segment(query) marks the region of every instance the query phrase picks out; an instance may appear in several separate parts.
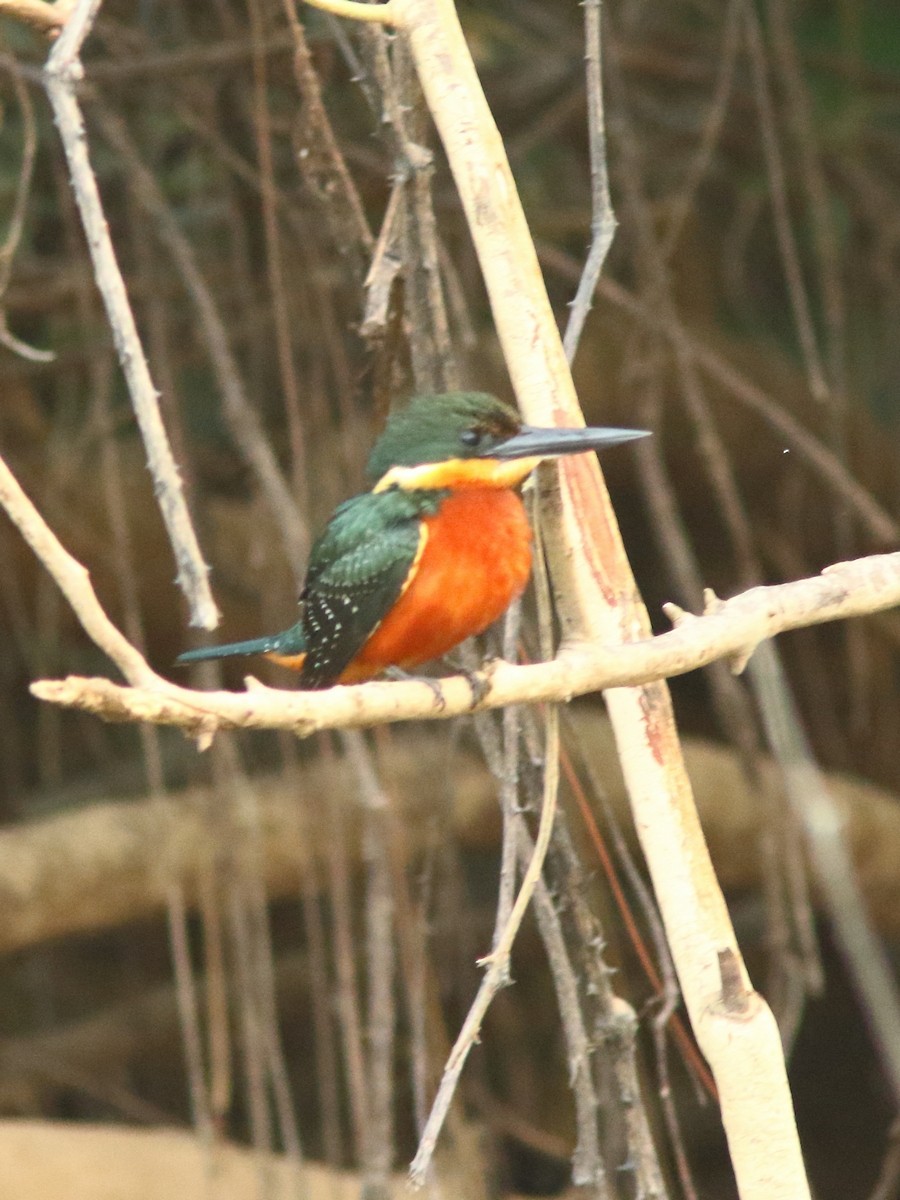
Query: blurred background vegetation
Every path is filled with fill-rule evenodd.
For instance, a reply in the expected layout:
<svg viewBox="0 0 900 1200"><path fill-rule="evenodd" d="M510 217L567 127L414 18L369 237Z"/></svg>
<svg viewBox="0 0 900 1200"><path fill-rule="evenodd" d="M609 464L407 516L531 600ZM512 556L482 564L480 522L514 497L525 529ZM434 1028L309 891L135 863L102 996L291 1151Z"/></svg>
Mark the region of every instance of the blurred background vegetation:
<svg viewBox="0 0 900 1200"><path fill-rule="evenodd" d="M723 594L815 573L828 563L896 546L900 502L900 9L868 0L608 1L604 8L606 126L617 235L573 367L588 422L652 426L654 449L604 460L631 559L655 622L666 599L697 608L699 582ZM293 623L302 539L363 482L364 459L391 400L453 380L511 397L463 215L398 42L304 11L305 52L280 0L144 0L136 7L109 0L86 47L83 104L104 205L223 616L222 641L254 636ZM167 915L140 900L10 941L0 974L0 1107L6 1114L178 1124L206 1119L227 1136L290 1148L288 1089L305 1149L342 1166L358 1165L362 1143L345 1026L330 1006L365 975L366 800L340 745L296 746L273 735L240 736L204 759L176 733L143 734L37 704L27 693L32 678L108 670L16 533L1 522L0 543L0 820L42 822L180 793L207 833L202 863L177 861ZM190 642L186 614L39 77L45 47L30 30L0 25L0 398L0 451L68 549L89 568L102 603L162 672ZM798 1003L789 983L798 951L763 884L796 868L796 836L727 788L716 768L701 797L758 986L770 982L790 1036L800 1128L819 1197L868 1197L879 1174L892 1102L824 925L819 930L825 987L807 1006L816 973L805 961ZM470 723L376 738L373 751L401 814L392 827L398 956L427 961L451 1032L464 1012L493 923L499 823ZM497 0L459 5L477 66L506 145L561 324L582 268L592 222L581 9L573 0ZM551 1195L565 1187L574 1134L564 1058L546 967L533 929L517 952L516 986L498 998L464 1095L479 1151L498 1187ZM790 679L820 764L879 786L879 824L860 835L860 872L900 843L900 616L889 613L781 639ZM750 694L712 673L673 684L683 730L753 758L762 743ZM287 545L222 397L227 375L258 415L296 499L299 539ZM246 862L246 844L271 851L252 778L295 798L299 867L267 907L258 887L271 868ZM688 1152L701 1196L731 1195L720 1136L679 1061L673 1069ZM392 200L428 186L448 334L443 337L408 224L377 241ZM395 1056L396 1165L411 1156L418 1103L414 1020L403 1013ZM204 986L197 1027L212 1091L201 1101L203 1073L182 1050L177 1003L192 973ZM269 995L279 1000L281 1050L268 1059L240 1022ZM80 847L63 841L16 903L49 904L56 873L75 871ZM194 266L225 331L233 360L217 360L187 276ZM652 990L607 924L611 958L640 1016ZM354 191L349 192L326 148L311 67ZM611 901L586 842L586 888L599 914ZM382 295L364 285L375 245L388 253ZM329 957L346 921L349 982ZM590 733L580 738L602 773L611 749ZM267 960L272 987L252 999L256 955ZM897 917L873 900L880 932L898 938ZM342 821L343 868L324 844ZM246 664L226 665L224 681L238 687ZM274 667L258 666L261 679L291 686ZM403 913L401 878L415 908ZM152 868L153 837L139 847Z"/></svg>

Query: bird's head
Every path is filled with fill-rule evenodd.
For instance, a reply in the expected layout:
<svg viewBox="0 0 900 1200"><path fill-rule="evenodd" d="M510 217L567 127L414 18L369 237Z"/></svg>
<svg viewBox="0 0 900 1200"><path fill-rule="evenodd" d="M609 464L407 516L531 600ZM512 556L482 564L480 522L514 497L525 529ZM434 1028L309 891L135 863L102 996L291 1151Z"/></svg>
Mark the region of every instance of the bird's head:
<svg viewBox="0 0 900 1200"><path fill-rule="evenodd" d="M367 463L367 474L376 481L374 491L383 491L395 486L405 490L467 487L513 487L522 481L542 459L594 450L645 436L645 431L599 427L565 428L536 428L523 424L516 411L488 393L456 392L414 397L402 411L392 414Z"/></svg>

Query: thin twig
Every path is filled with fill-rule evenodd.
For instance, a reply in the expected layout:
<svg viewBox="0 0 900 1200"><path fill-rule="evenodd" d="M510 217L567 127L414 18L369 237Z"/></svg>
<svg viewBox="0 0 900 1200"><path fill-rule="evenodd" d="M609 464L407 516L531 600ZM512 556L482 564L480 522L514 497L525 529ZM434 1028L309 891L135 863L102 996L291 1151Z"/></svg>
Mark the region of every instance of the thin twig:
<svg viewBox="0 0 900 1200"><path fill-rule="evenodd" d="M368 1119L365 1144L361 1164L364 1194L371 1200L384 1200L389 1194L394 1155L394 1046L396 1015L394 1000L395 953L394 938L394 903L388 844L387 813L390 801L381 785L365 741L359 731L345 731L341 740L355 778L364 812L363 853L367 868L366 923L366 952L368 971L367 1071Z"/></svg>
<svg viewBox="0 0 900 1200"><path fill-rule="evenodd" d="M245 1066L251 1086L251 1116L257 1103L252 1090L262 1081L262 1100L265 1110L261 1130L268 1130L271 1124L270 1107L277 1122L277 1134L290 1164L291 1189L297 1200L303 1195L303 1159L288 1068L279 1027L276 993L275 967L262 856L263 844L260 795L255 783L247 775L234 741L226 738L215 747L213 765L219 800L230 792L230 825L227 832L226 852L228 859L223 870L219 864L219 879L229 879L232 949L237 960L240 985L241 1014L248 1042Z"/></svg>
<svg viewBox="0 0 900 1200"><path fill-rule="evenodd" d="M278 219L271 114L269 110L267 65L264 48L265 28L260 0L247 0L253 49L253 117L255 124L257 156L265 246L266 268L272 308L274 338L291 451L291 470L292 490L300 512L308 513L307 432L302 410L299 381L294 356L292 332L293 327L286 284L282 242Z"/></svg>
<svg viewBox="0 0 900 1200"><path fill-rule="evenodd" d="M602 86L601 9L600 0L584 0L586 61L587 103L591 184L591 242L587 258L570 311L563 342L567 360L571 363L575 356L584 324L591 307L598 280L616 229L616 220L609 191Z"/></svg>
<svg viewBox="0 0 900 1200"><path fill-rule="evenodd" d="M253 956L252 935L240 883L234 880L226 901L231 939L236 961L236 988L240 1003L241 1030L243 1039L243 1064L251 1140L255 1151L255 1165L259 1175L260 1195L266 1197L272 1194L266 1186L264 1163L273 1147L273 1131L266 1086L265 1051L262 1016L259 1012L253 970Z"/></svg>
<svg viewBox="0 0 900 1200"><path fill-rule="evenodd" d="M541 877L534 891L535 915L551 969L566 1044L570 1084L575 1102L577 1138L572 1160L574 1184L591 1186L600 1199L609 1196L609 1184L601 1155L597 1120L599 1103L590 1066L592 1052L581 1007L578 986L566 946L561 922L548 888ZM517 706L507 706L500 726L485 714L475 716L475 725L488 765L498 781L503 822L500 884L492 945L496 946L509 920L514 900L516 862L524 873L535 854L535 846L524 820L524 808L537 808L541 799L530 779L523 781L518 767L524 710ZM541 650L547 647L552 634L552 617L546 568L542 549L535 559ZM504 631L504 651L506 658L515 658L519 621L508 618ZM519 787L526 782L530 785L525 805L519 802ZM533 489L528 489L530 515L537 520ZM510 982L509 965L501 985ZM553 827L558 838L560 823Z"/></svg>
<svg viewBox="0 0 900 1200"><path fill-rule="evenodd" d="M311 995L312 1017L312 1030L321 1132L325 1160L333 1167L342 1161L344 1137L341 1119L341 1093L331 988L328 967L328 942L321 896L323 889L319 879L319 867L311 850L311 827L314 817L310 807L297 803L298 825L294 842L297 852L303 926L308 955L306 974ZM289 744L292 759L296 757L296 742L291 738ZM327 786L334 786L334 780L329 780Z"/></svg>
<svg viewBox="0 0 900 1200"><path fill-rule="evenodd" d="M225 930L222 897L216 879L217 858L208 835L211 827L218 832L222 817L221 805L216 807L211 818L208 804L203 813L203 847L195 857L198 862L197 887L203 935L202 946L205 978L204 999L208 1070L208 1096L214 1127L223 1127L230 1109L234 1090L234 1052L229 1019L229 991L225 959Z"/></svg>
<svg viewBox="0 0 900 1200"><path fill-rule="evenodd" d="M172 961L180 1029L188 1081L192 1122L200 1142L208 1145L212 1143L214 1128L204 1065L203 1045L199 1019L199 1003L190 951L188 931L188 914L182 882L172 878L167 887L166 910L168 936Z"/></svg>
<svg viewBox="0 0 900 1200"><path fill-rule="evenodd" d="M23 131L22 161L16 184L13 206L6 235L0 247L0 343L31 362L50 363L56 358L55 352L31 347L13 334L8 327L8 320L3 299L9 284L13 263L24 231L37 147L37 129L32 101L19 64L13 57L4 55L0 61L0 65L9 73L22 119Z"/></svg>
<svg viewBox="0 0 900 1200"><path fill-rule="evenodd" d="M440 1000L440 988L435 970L427 955L427 924L426 905L421 894L413 896L407 868L410 860L409 831L406 811L401 812L391 803L385 811L387 846L396 914L396 930L401 987L409 1030L409 1057L416 1130L420 1132L426 1120L428 1099L436 1086L437 1063L443 1060L449 1046ZM391 781L392 791L398 791L402 785L396 774L398 748L393 742L390 729L380 728L375 732L379 773ZM426 834L423 856L427 859L433 848L434 830ZM421 881L428 872L428 867L417 872Z"/></svg>
<svg viewBox="0 0 900 1200"><path fill-rule="evenodd" d="M276 1137L270 1100L270 1086L281 1118L281 1133L296 1173L299 1150L289 1096L285 1114L277 1067L273 1071L273 1060L277 1058L278 1034L273 1022L271 954L260 859L261 839L258 794L245 772L234 739L221 739L213 749L211 763L215 792L223 808L217 815L219 845L226 853L225 865L220 860L214 864L215 882L224 896L243 1043L242 1063L248 1102L251 1136L256 1153L254 1161L262 1197L271 1196L269 1154Z"/></svg>
<svg viewBox="0 0 900 1200"><path fill-rule="evenodd" d="M623 1116L629 1153L629 1167L634 1171L637 1196L652 1200L665 1200L668 1196L660 1161L654 1144L647 1107L643 1102L638 1067L637 1044L637 1020L633 1007L620 996L611 995L608 1002L609 1014L600 1029L611 1057L620 1107Z"/></svg>
<svg viewBox="0 0 900 1200"><path fill-rule="evenodd" d="M339 146L323 102L321 88L303 28L298 19L294 0L282 0L293 43L293 67L295 80L302 100L295 141L299 168L309 188L320 202L322 211L332 230L332 236L339 253L348 257L354 274L361 279L365 273L365 261L371 252L373 239L362 202Z"/></svg>
<svg viewBox="0 0 900 1200"><path fill-rule="evenodd" d="M367 339L384 339L388 330L395 282L403 267L403 255L402 251L404 211L403 207L404 183L396 179L392 187L377 240L372 250L370 264L364 283L367 301L359 332Z"/></svg>
<svg viewBox="0 0 900 1200"><path fill-rule="evenodd" d="M900 539L900 524L857 480L826 445L800 425L797 420L736 368L686 329L680 322L673 321L643 303L615 281L601 278L597 286L607 299L642 322L661 331L671 343L695 361L700 369L747 409L756 413L839 496L855 514L876 542L890 546ZM561 265L563 260L557 255L553 259Z"/></svg>
<svg viewBox="0 0 900 1200"><path fill-rule="evenodd" d="M676 1011L681 995L661 920L649 889L625 840L621 825L590 755L585 755L585 761L604 815L607 833L611 836L619 864L623 867L632 892L637 899L653 941L659 973L647 955L642 941L635 943L636 928L632 933L633 919L625 903L617 877L607 865L608 855L590 804L569 759L563 758L563 765L590 837L612 885L614 899L625 920L626 928L650 983L656 990L659 1004L652 1021L657 1064L658 1090L677 1172L686 1200L698 1200L669 1083L667 1034L672 1036L682 1056L685 1066L694 1078L701 1102L709 1097L715 1098L715 1087L710 1074ZM602 935L593 913L588 909L579 887L569 885L575 917L580 918L582 944L587 945ZM570 864L581 872L569 838L557 837ZM597 955L587 960L587 977L605 967ZM601 996L610 990L608 982L603 988L595 983L591 990Z"/></svg>
<svg viewBox="0 0 900 1200"><path fill-rule="evenodd" d="M656 1061L658 1092L675 1167L685 1200L699 1200L685 1146L684 1137L676 1110L671 1086L669 1068L669 1045L666 1033L666 1024L670 1016L664 1008L655 1016L652 1024Z"/></svg>
<svg viewBox="0 0 900 1200"><path fill-rule="evenodd" d="M367 53L373 84L377 86L381 117L380 129L392 152L395 189L401 207L397 226L402 250L403 291L406 325L415 390L422 393L452 389L458 384L441 278L431 183L434 172L434 156L427 145L427 128L422 94L405 39L390 43L383 29L365 28L363 46Z"/></svg>
<svg viewBox="0 0 900 1200"><path fill-rule="evenodd" d="M777 661L762 646L759 658L750 666L760 689L760 709L784 777L788 798L802 825L820 896L827 908L840 953L844 957L878 1051L877 1058L896 1103L900 1107L900 995L882 944L872 928L843 832L845 821L810 752L786 679Z"/></svg>
<svg viewBox="0 0 900 1200"><path fill-rule="evenodd" d="M519 751L521 714L517 706L508 706L502 711L502 751L497 755L499 770L498 782L502 821L500 871L497 907L492 945L497 944L501 932L509 917L515 897L517 855L516 830L519 815ZM517 601L509 610L504 621L503 640L503 655L506 661L515 661L521 618L521 602Z"/></svg>
<svg viewBox="0 0 900 1200"><path fill-rule="evenodd" d="M268 901L261 855L261 836L259 798L251 781L244 776L253 821L252 856L244 890L251 926L251 941L252 963L266 1072L279 1134L292 1170L292 1181L297 1200L305 1198L303 1180L304 1161L288 1062L280 1029L276 992L275 957L269 920Z"/></svg>
<svg viewBox="0 0 900 1200"><path fill-rule="evenodd" d="M753 4L745 3L743 7L746 36L763 148L769 181L776 235L784 268L790 303L812 393L823 404L829 401L830 389L825 377L810 304L803 277L798 246L791 219L784 165L779 143L768 77L768 68L759 20Z"/></svg>
<svg viewBox="0 0 900 1200"><path fill-rule="evenodd" d="M594 1196L601 1200L613 1197L600 1150L597 1119L599 1103L592 1076L591 1063L593 1049L580 1002L578 983L566 945L561 923L547 884L541 878L535 887L534 900L535 915L548 958L557 998L557 1004L566 1044L570 1085L575 1099L577 1142L572 1161L572 1180L575 1186L590 1187ZM521 820L518 824L518 846L521 865L524 870L534 854L534 846L524 824Z"/></svg>
<svg viewBox="0 0 900 1200"><path fill-rule="evenodd" d="M796 12L785 0L768 0L767 9L776 59L779 65L787 102L783 110L793 132L793 144L799 160L801 178L807 194L811 228L816 248L815 263L819 273L823 313L827 331L827 353L831 394L834 447L840 454L843 440L843 421L846 415L846 345L847 323L835 208L829 194L814 115L810 88L806 85L791 24Z"/></svg>
<svg viewBox="0 0 900 1200"><path fill-rule="evenodd" d="M742 0L730 0L725 16L721 46L717 55L721 64L697 151L688 165L682 185L667 215L667 224L661 246L663 257L668 260L676 246L688 217L693 209L698 189L709 167L721 134L733 86L740 42Z"/></svg>
<svg viewBox="0 0 900 1200"><path fill-rule="evenodd" d="M444 1072L415 1156L410 1167L410 1179L415 1185L424 1183L439 1136L460 1075L470 1050L477 1040L485 1014L492 1000L508 976L508 960L515 937L540 877L554 822L558 791L559 752L558 729L558 710L552 705L547 712L547 743L545 747L544 792L539 826L533 854L524 875L517 898L505 927L490 954L481 961L488 969L445 1065Z"/></svg>
<svg viewBox="0 0 900 1200"><path fill-rule="evenodd" d="M159 406L108 229L96 181L88 154L86 133L75 90L83 74L79 54L100 7L101 0L78 0L65 29L48 57L43 80L52 106L69 166L74 194L81 214L99 288L102 295L119 358L148 455L148 461L160 507L176 559L177 580L190 606L191 623L205 629L215 629L219 616L209 588L208 570L199 548L159 410Z"/></svg>
<svg viewBox="0 0 900 1200"><path fill-rule="evenodd" d="M606 945L603 928L588 900L586 879L580 858L564 821L559 821L555 830L554 848L562 902L571 913L580 952L580 964L584 979L583 990L593 1007L590 1031L594 1049L594 1074L606 1084L609 1067L617 1085L618 1114L624 1127L628 1168L634 1171L637 1186L635 1194L650 1197L665 1195L659 1159L649 1132L649 1120L635 1072L637 1023L632 1009L613 989L614 972L605 959ZM588 802L565 757L563 766L580 806ZM664 947L660 956L664 963L668 952Z"/></svg>
<svg viewBox="0 0 900 1200"><path fill-rule="evenodd" d="M261 419L247 397L221 314L199 268L193 248L181 229L156 180L141 159L125 124L118 115L101 103L96 103L95 115L104 137L118 152L127 166L127 183L138 203L154 219L157 234L168 250L196 308L222 398L224 412L236 444L253 472L278 526L290 566L298 576L306 559L310 540L309 532L263 430Z"/></svg>
<svg viewBox="0 0 900 1200"><path fill-rule="evenodd" d="M328 847L328 873L332 912L332 949L335 984L334 1003L338 1021L348 1095L354 1155L357 1161L364 1161L369 1142L370 1104L366 1081L366 1069L359 990L355 963L348 859L342 802L336 789L329 788L326 803L329 826ZM329 740L324 737L321 741L327 761L334 763L334 750Z"/></svg>

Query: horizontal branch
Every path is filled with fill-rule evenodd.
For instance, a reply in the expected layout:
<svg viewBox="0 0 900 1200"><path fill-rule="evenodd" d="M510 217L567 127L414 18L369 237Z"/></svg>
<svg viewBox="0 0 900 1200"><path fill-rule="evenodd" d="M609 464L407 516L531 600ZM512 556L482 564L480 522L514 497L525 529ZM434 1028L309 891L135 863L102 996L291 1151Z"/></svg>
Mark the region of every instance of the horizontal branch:
<svg viewBox="0 0 900 1200"><path fill-rule="evenodd" d="M759 642L788 630L878 611L900 604L900 552L834 564L815 577L780 585L755 588L723 602L709 592L706 614L698 617L667 605L677 627L657 637L618 646L568 645L553 662L523 666L497 661L488 664L473 681L460 677L442 679L438 688L422 682L377 682L316 692L271 689L248 677L246 692L201 692L177 686L155 675L151 685L125 687L103 678L70 677L64 680L41 680L30 685L34 695L51 703L86 710L110 721L144 721L181 727L206 743L219 728L288 729L303 737L319 729L373 725L401 720L446 718L479 709L526 702L565 701L580 695L679 675L726 657L740 671Z"/></svg>

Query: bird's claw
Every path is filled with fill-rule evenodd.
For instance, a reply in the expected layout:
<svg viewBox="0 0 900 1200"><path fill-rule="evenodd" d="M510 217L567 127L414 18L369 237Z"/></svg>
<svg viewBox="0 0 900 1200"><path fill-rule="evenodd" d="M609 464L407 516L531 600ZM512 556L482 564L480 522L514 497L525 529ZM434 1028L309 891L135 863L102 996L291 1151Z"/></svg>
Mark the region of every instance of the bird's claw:
<svg viewBox="0 0 900 1200"><path fill-rule="evenodd" d="M490 681L482 670L471 670L465 667L459 667L459 673L466 679L472 694L471 711L477 709L489 693L491 689Z"/></svg>
<svg viewBox="0 0 900 1200"><path fill-rule="evenodd" d="M446 706L446 701L440 681L427 676L417 675L406 672L400 667L392 666L385 670L385 676L394 681L413 682L426 684L434 695L436 700L438 711L443 711Z"/></svg>

